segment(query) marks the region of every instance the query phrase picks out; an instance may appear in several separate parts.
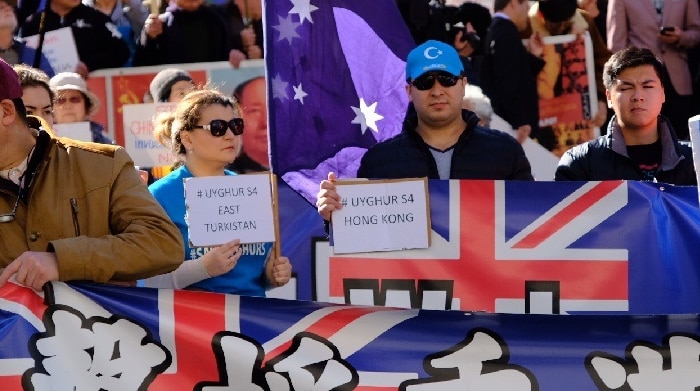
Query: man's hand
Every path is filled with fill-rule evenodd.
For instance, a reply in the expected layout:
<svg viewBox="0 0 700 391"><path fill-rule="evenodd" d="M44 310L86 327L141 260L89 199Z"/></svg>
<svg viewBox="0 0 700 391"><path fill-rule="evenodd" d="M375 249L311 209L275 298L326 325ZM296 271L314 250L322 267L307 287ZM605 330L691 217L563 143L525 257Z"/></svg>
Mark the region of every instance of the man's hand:
<svg viewBox="0 0 700 391"><path fill-rule="evenodd" d="M232 66L233 68L238 69L240 65L241 62L246 59L246 55L244 53L237 49L232 49L229 54L229 62Z"/></svg>
<svg viewBox="0 0 700 391"><path fill-rule="evenodd" d="M544 52L544 42L542 37L539 32L533 32L529 39L526 47L527 51L534 55L538 57L542 57Z"/></svg>
<svg viewBox="0 0 700 391"><path fill-rule="evenodd" d="M150 14L147 18L144 24L144 28L146 35L150 39L154 39L158 36L163 32L163 23L160 18L158 14Z"/></svg>
<svg viewBox="0 0 700 391"><path fill-rule="evenodd" d="M290 262L288 258L283 256L277 258L269 261L266 265L266 274L270 282L273 286L278 287L282 286L288 283L291 277L292 271L292 267Z"/></svg>
<svg viewBox="0 0 700 391"><path fill-rule="evenodd" d="M529 125L521 125L516 129L517 135L516 133L516 138L521 145L530 135L531 131L531 126Z"/></svg>
<svg viewBox="0 0 700 391"><path fill-rule="evenodd" d="M320 185L320 189L317 195L317 201L316 203L318 212L324 220L330 221L332 212L342 208L341 199L337 193L335 183L336 177L335 173L331 172L328 175L328 179L321 182Z"/></svg>
<svg viewBox="0 0 700 391"><path fill-rule="evenodd" d="M668 45L675 45L679 42L682 32L682 30L675 26L671 26L673 30L663 32L659 34L659 39Z"/></svg>
<svg viewBox="0 0 700 391"><path fill-rule="evenodd" d="M0 288L14 275L16 282L31 288L38 292L42 290L45 283L51 281L57 281L59 278L57 257L55 253L43 252L26 251L9 264L0 274Z"/></svg>

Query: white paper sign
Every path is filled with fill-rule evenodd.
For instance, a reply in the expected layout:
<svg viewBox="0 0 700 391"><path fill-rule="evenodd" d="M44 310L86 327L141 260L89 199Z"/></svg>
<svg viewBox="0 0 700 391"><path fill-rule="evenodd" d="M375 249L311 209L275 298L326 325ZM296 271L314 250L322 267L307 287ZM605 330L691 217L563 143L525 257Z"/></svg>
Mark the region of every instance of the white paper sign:
<svg viewBox="0 0 700 391"><path fill-rule="evenodd" d="M406 180L337 182L335 187L342 200L343 208L333 213L332 220L333 245L335 254L428 248L430 232L428 205L427 179L408 179Z"/></svg>
<svg viewBox="0 0 700 391"><path fill-rule="evenodd" d="M44 42L42 48L42 52L51 65L55 73L66 72L75 72L79 59L71 27L66 27L46 32L44 38ZM28 47L36 49L38 45L39 35L33 35L23 38Z"/></svg>
<svg viewBox="0 0 700 391"><path fill-rule="evenodd" d="M155 117L160 113L173 111L177 105L170 103L153 103L149 104L129 104L122 106L123 113L124 135L124 146L136 165L143 167L154 167L171 165L175 160L175 158L170 150L158 142L153 135Z"/></svg>
<svg viewBox="0 0 700 391"><path fill-rule="evenodd" d="M59 124L53 124L53 130L56 135L60 137L67 137L75 140L88 142L92 142L92 133L90 129L90 123L87 121L81 121L83 122L78 122Z"/></svg>
<svg viewBox="0 0 700 391"><path fill-rule="evenodd" d="M186 209L186 219L189 229L189 240L192 246L210 246L219 245L238 238L243 243L276 242L271 183L270 175L267 173L230 176L219 176L188 178L184 181Z"/></svg>

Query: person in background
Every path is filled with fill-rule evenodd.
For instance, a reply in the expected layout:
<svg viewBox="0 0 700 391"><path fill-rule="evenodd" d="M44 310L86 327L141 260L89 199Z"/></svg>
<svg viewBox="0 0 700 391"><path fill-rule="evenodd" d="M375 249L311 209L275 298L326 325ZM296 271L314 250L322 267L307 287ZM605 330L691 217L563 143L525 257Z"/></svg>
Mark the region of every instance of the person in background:
<svg viewBox="0 0 700 391"><path fill-rule="evenodd" d="M238 85L234 91L233 95L239 103L243 112L243 117L246 122L246 131L242 134L243 149L237 158L227 168L238 173L245 173L265 171L269 170L268 138L266 93L266 85L264 76L260 76L248 80Z"/></svg>
<svg viewBox="0 0 700 391"><path fill-rule="evenodd" d="M465 87L465 92L464 94L462 108L474 112L479 118L479 125L488 128L490 128L493 112L490 100L483 92L480 87L469 84L468 83Z"/></svg>
<svg viewBox="0 0 700 391"><path fill-rule="evenodd" d="M0 1L0 58L12 65L23 63L29 65L33 65L35 58L36 50L27 46L20 38L14 34L18 26L18 21L13 7L4 1ZM45 72L50 76L54 76L54 71L47 58L42 54L40 58L39 68Z"/></svg>
<svg viewBox="0 0 700 391"><path fill-rule="evenodd" d="M530 37L527 47L522 44L520 33L528 27L528 0L494 0L495 12L484 47L486 51L481 68L480 86L491 100L494 112L508 122L512 128L517 130L518 140L522 143L528 136L537 139L539 143L551 150L555 141L553 135L539 134L539 111L536 78L546 63L542 58L544 47L541 35L534 31Z"/></svg>
<svg viewBox="0 0 700 391"><path fill-rule="evenodd" d="M129 49L126 43L122 38L116 26L109 17L98 11L81 3L81 0L50 0L50 6L45 10L44 27L47 32L70 26L74 38L79 60L74 71L86 79L89 73L96 70L108 68L118 68L124 65L130 57ZM21 36L26 37L38 34L43 11L37 11L28 18L21 28Z"/></svg>
<svg viewBox="0 0 700 391"><path fill-rule="evenodd" d="M127 67L132 65L136 47L136 40L140 35L144 25L145 21L149 14L148 10L140 0L103 0L82 0L84 4L97 10L109 17L117 28L128 47L131 55L125 64Z"/></svg>
<svg viewBox="0 0 700 391"><path fill-rule="evenodd" d="M604 39L598 30L592 17L577 7L577 0L541 0L530 7L529 14L531 30L537 32L543 37L560 35L573 34L580 36L588 32L593 47L594 75L590 76L595 80L588 80L592 85L594 81L597 88L597 101L596 114L591 120L592 125L596 127L602 127L606 122L608 115L604 87L602 81L603 68L606 61L610 58L611 54L607 48ZM543 55L546 64L538 76L538 93L540 98L554 98L556 89L561 87L560 74L563 54L557 53L554 47L550 45L545 45Z"/></svg>
<svg viewBox="0 0 700 391"><path fill-rule="evenodd" d="M657 57L661 59L664 66L662 76L666 88L665 93L666 101L662 112L670 121L679 138L687 140L689 136L687 121L692 115L700 111L692 107L692 79L688 61L688 51L700 43L700 8L697 0L609 0L607 12L607 46L613 53L629 46L644 47L651 49Z"/></svg>
<svg viewBox="0 0 700 391"><path fill-rule="evenodd" d="M171 148L174 154L182 159L183 164L168 175L152 184L149 188L156 199L161 204L180 231L183 239L186 261L172 273L147 279L141 284L148 287L173 288L180 289L185 288L252 296L264 296L267 289L284 285L291 279L292 266L287 257L272 258L273 243L263 243L264 251L257 251L258 244L241 244L237 238L218 246L206 248L191 248L188 243L188 232L183 180L190 177L236 175L235 173L225 169L226 165L237 156L241 148L241 136L244 126L240 108L235 101L215 90L198 90L187 94L178 104L174 112L161 113L156 120L154 135L163 145Z"/></svg>
<svg viewBox="0 0 700 391"><path fill-rule="evenodd" d="M182 239L177 229L143 184L129 156L124 149L118 146L79 142L66 138L56 138L49 133L29 126L22 98L23 92L17 73L4 61L0 60L0 185L0 267L4 268L0 274L0 287L14 276L16 282L41 292L45 282L87 280L104 283L111 282L127 283L173 270L181 264L183 256Z"/></svg>
<svg viewBox="0 0 700 391"><path fill-rule="evenodd" d="M697 185L693 161L692 150L688 142L678 140L671 123L659 114L666 97L662 61L648 48L628 47L612 55L604 69L604 80L608 105L612 108L615 114L609 123L607 134L586 143L573 147L562 156L555 174L555 181L572 181L631 180L660 182L678 185Z"/></svg>
<svg viewBox="0 0 700 391"><path fill-rule="evenodd" d="M213 4L212 7L219 11L227 23L230 35L230 39L231 50L229 54L229 61L235 68L239 67L241 61L248 59L262 59L264 55L262 12L262 7L261 0L227 0L220 4Z"/></svg>
<svg viewBox="0 0 700 391"><path fill-rule="evenodd" d="M102 125L89 119L99 110L100 102L96 95L88 90L86 82L79 74L70 72L61 72L50 79L50 86L55 93L53 117L54 116L54 124L61 124L88 121L90 125L93 143L113 144L113 141L106 136Z"/></svg>
<svg viewBox="0 0 700 391"><path fill-rule="evenodd" d="M142 33L138 40L134 61L135 66L221 61L228 61L230 49L228 29L224 20L218 12L201 0L174 0L174 4L168 7L165 13L159 14L150 14L146 19Z"/></svg>
<svg viewBox="0 0 700 391"><path fill-rule="evenodd" d="M54 122L53 113L54 92L50 87L50 81L49 76L42 71L24 64L14 65L13 70L18 74L20 83L23 89L23 94L22 99L26 109L27 115L32 115L43 119L48 126L52 127Z"/></svg>
<svg viewBox="0 0 700 391"><path fill-rule="evenodd" d="M456 50L451 46L442 42L429 40L413 49L406 59L407 93L415 111L407 115L402 131L396 136L372 146L362 158L357 176L362 178L381 179L426 177L432 179L485 179L508 180L533 180L530 164L520 144L510 135L478 125L479 119L474 113L462 109L463 99L467 82L463 74L463 67ZM343 207L336 189L334 173L329 173L327 179L321 182L316 204L318 212L326 222L330 221L331 213Z"/></svg>
<svg viewBox="0 0 700 391"><path fill-rule="evenodd" d="M152 80L149 87L150 94L154 102L164 102L177 103L188 93L195 89L195 85L193 80L189 73L179 68L167 68L160 71Z"/></svg>

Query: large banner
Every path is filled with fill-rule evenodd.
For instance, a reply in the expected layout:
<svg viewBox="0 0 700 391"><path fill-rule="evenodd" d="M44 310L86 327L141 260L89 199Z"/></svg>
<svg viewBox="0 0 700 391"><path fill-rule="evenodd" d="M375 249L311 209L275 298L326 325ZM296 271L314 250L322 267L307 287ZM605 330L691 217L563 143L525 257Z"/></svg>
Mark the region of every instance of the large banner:
<svg viewBox="0 0 700 391"><path fill-rule="evenodd" d="M700 312L700 269L696 260L700 250L700 216L696 187L679 187L657 183L622 181L584 182L454 181L431 180L429 184L431 227L431 245L428 249L336 255L326 241L320 240L315 243L315 300L340 303L395 306L399 307L518 313L628 313L643 314Z"/></svg>
<svg viewBox="0 0 700 391"><path fill-rule="evenodd" d="M4 391L27 390L133 391L214 390L324 391L329 390L387 391L392 390L488 391L499 390L546 391L617 390L642 391L691 391L700 386L700 315L613 316L514 315L349 306L193 292L83 284L52 283L44 297L27 288L8 283L0 289L0 389Z"/></svg>

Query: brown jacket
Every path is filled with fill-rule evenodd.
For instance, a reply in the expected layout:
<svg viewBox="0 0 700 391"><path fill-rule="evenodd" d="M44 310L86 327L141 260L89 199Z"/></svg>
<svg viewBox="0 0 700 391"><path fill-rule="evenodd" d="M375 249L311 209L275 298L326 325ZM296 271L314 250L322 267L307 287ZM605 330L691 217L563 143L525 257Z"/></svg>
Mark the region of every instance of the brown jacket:
<svg viewBox="0 0 700 391"><path fill-rule="evenodd" d="M42 130L26 172L29 189L24 189L14 222L0 223L0 267L4 267L25 251L53 251L58 258L59 280L131 281L171 271L177 268L184 258L181 235L162 208L151 195L134 168L133 162L123 148L117 146L80 142L66 138L55 138ZM10 213L17 197L17 185L0 178L0 213Z"/></svg>

